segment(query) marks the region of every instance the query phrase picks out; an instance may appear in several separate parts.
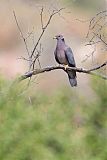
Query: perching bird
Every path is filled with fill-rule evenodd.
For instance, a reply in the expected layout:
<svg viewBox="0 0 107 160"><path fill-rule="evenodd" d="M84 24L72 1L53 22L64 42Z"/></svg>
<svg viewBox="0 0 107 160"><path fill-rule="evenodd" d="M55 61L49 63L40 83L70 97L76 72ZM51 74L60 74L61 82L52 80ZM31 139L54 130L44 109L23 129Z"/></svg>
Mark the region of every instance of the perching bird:
<svg viewBox="0 0 107 160"><path fill-rule="evenodd" d="M76 66L74 58L73 53L70 47L65 44L65 41L63 36L62 35L58 35L53 38L56 39L57 39L57 43L56 48L54 52L55 58L58 63L63 65L67 65L71 67L76 67ZM69 80L72 87L77 86L76 73L77 72L73 70L69 71L66 69L66 71L68 75Z"/></svg>

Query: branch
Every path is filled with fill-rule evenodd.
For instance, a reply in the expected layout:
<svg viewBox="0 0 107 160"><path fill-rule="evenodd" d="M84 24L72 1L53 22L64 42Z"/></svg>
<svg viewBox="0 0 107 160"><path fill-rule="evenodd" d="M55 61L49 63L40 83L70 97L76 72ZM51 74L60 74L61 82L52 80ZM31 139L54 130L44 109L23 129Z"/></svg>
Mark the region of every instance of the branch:
<svg viewBox="0 0 107 160"><path fill-rule="evenodd" d="M85 55L85 59L82 62L86 61L88 58L92 56L92 62L93 60L93 56L97 48L98 45L98 48L100 43L101 45L104 44L104 48L105 47L107 48L106 36L107 20L106 22L107 14L107 10L103 10L105 11L101 11L94 15L96 16L93 17L89 20L90 19L86 20L80 20L76 19L79 21L83 23L89 22L88 32L87 33L86 37L88 41L89 42L85 45L88 46L86 45L91 46L95 46L96 49L92 51L92 53L88 55ZM101 47L100 49L102 49ZM102 50L101 51L102 53Z"/></svg>
<svg viewBox="0 0 107 160"><path fill-rule="evenodd" d="M18 81L21 81L33 76L34 75L36 75L42 73L51 71L56 70L64 70L66 73L65 67L63 66L51 66L53 67L48 67L40 69L36 69L32 71L25 74L18 78ZM99 74L100 73L92 72L99 69L107 65L107 60L106 62L102 64L97 66L90 69L86 69L74 67L68 67L67 70L75 70L76 72L90 74L91 75L95 75L102 78L102 79L106 79L107 81L107 76Z"/></svg>
<svg viewBox="0 0 107 160"><path fill-rule="evenodd" d="M33 32L30 32L27 37L25 37L22 31L17 18L15 11L13 11L14 18L18 29L20 33L22 39L24 43L28 56L28 58L21 57L20 59L26 60L29 64L29 72L35 69L35 65L37 61L41 69L41 65L39 59L40 55L42 52L41 44L40 43L41 39L42 38L44 34L47 29L47 28L51 22L52 19L55 15L60 13L60 11L61 11L65 8L61 8L56 10L56 9L52 11L52 12L48 18L47 22L45 23L44 24L43 17L44 13L44 9L42 6L40 14L41 25L41 29L42 29L40 34L38 38L36 43L35 43L33 48L30 53L28 47L27 42L27 38L29 38ZM40 50L37 49L39 45L40 44L40 49Z"/></svg>
<svg viewBox="0 0 107 160"><path fill-rule="evenodd" d="M15 12L14 10L13 13L17 27L20 33L26 48L26 50L28 54L29 58L30 56L30 55L26 41L26 39L23 34L18 22Z"/></svg>
<svg viewBox="0 0 107 160"><path fill-rule="evenodd" d="M28 56L29 60L28 59L29 63L29 69L30 71L30 67L32 59L31 60L30 55L28 47L26 40L26 38L25 38L23 33L21 29L16 16L15 11L13 11L13 13L17 27L20 33L22 39L24 43ZM28 37L27 36L27 38L28 38ZM25 60L25 59L24 58L24 60Z"/></svg>
<svg viewBox="0 0 107 160"><path fill-rule="evenodd" d="M62 10L65 8L62 8L56 11L53 10L53 11L48 20L45 26L43 26L43 7L42 7L40 15L41 17L41 19L42 31L39 37L37 42L34 47L31 54L31 59L32 57L33 56L36 49L45 31L50 23L52 18L53 18L53 16L57 14Z"/></svg>

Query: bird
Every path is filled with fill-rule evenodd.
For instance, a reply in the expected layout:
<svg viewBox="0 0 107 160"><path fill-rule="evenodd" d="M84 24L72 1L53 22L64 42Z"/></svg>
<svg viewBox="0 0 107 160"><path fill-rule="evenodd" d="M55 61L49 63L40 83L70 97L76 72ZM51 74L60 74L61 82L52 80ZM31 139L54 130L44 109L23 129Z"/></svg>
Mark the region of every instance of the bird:
<svg viewBox="0 0 107 160"><path fill-rule="evenodd" d="M77 86L76 71L74 70L67 70L67 66L72 67L76 67L76 65L73 53L71 49L67 44L66 46L65 40L63 36L59 34L60 35L57 35L53 38L57 40L56 48L54 52L55 59L57 62L58 63L64 65L66 73L68 74L68 76L71 87L75 87Z"/></svg>

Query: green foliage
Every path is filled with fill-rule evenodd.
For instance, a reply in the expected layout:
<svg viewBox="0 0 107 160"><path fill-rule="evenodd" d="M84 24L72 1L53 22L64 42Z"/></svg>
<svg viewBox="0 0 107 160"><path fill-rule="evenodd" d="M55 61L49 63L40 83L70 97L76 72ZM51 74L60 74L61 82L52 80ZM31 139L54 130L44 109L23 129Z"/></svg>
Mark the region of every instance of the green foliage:
<svg viewBox="0 0 107 160"><path fill-rule="evenodd" d="M87 9L90 10L99 10L100 9L101 10L105 8L105 1L103 0L67 0L65 1L70 3L70 4L75 6L76 7L87 10Z"/></svg>
<svg viewBox="0 0 107 160"><path fill-rule="evenodd" d="M107 95L107 84L102 81L96 80L93 81L93 88L97 97L95 101L93 102L89 100L89 103L82 97L72 91L65 89L61 89L52 95L48 96L40 93L37 94L33 93L31 99L32 103L29 102L28 93L20 95L20 93L22 86L14 86L10 87L6 81L0 79L0 143L0 160L75 160L106 160L107 158Z"/></svg>

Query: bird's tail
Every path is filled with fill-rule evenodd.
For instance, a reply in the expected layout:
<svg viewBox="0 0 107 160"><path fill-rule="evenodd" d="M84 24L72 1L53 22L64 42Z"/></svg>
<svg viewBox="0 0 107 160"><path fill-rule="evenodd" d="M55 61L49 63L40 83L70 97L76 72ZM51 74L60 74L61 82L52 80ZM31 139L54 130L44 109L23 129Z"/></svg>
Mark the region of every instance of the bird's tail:
<svg viewBox="0 0 107 160"><path fill-rule="evenodd" d="M71 86L73 87L77 86L76 73L76 71L72 70L71 71L67 71L68 76L69 80Z"/></svg>

